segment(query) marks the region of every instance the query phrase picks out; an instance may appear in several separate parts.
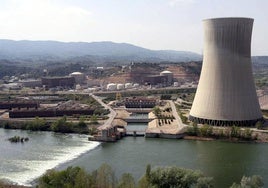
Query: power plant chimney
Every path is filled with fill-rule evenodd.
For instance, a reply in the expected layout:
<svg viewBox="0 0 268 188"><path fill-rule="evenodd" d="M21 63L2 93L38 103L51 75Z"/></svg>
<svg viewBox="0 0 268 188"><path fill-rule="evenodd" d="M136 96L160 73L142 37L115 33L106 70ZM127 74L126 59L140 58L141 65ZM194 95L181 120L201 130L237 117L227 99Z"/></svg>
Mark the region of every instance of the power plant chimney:
<svg viewBox="0 0 268 188"><path fill-rule="evenodd" d="M204 46L203 63L199 83L192 107L190 112L189 119L194 122L221 126L223 125L254 126L256 122L263 119L257 97L252 73L251 60L251 38L253 23L253 19L249 18L216 18L214 19L208 19L203 21L204 31Z"/></svg>

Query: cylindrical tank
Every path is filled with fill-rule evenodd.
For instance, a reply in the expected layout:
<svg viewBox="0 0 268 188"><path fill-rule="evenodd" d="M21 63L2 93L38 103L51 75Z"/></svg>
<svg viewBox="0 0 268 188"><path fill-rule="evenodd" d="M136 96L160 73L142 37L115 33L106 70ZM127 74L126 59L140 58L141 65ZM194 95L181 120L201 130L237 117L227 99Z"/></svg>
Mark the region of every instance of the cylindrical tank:
<svg viewBox="0 0 268 188"><path fill-rule="evenodd" d="M111 83L107 85L107 90L112 91L116 90L117 86L116 84L112 83Z"/></svg>
<svg viewBox="0 0 268 188"><path fill-rule="evenodd" d="M174 82L173 85L174 87L178 87L179 86L179 82Z"/></svg>
<svg viewBox="0 0 268 188"><path fill-rule="evenodd" d="M138 85L140 84L137 83L133 84L133 86L134 88L138 88L140 86Z"/></svg>
<svg viewBox="0 0 268 188"><path fill-rule="evenodd" d="M164 76L167 76L167 84L170 85L172 84L173 80L173 73L169 71L165 70L167 71L163 71L159 74L161 75Z"/></svg>
<svg viewBox="0 0 268 188"><path fill-rule="evenodd" d="M125 86L126 89L128 89L132 88L132 83L126 83Z"/></svg>
<svg viewBox="0 0 268 188"><path fill-rule="evenodd" d="M258 121L262 119L262 116L257 98L252 72L251 61L251 38L253 22L253 19L249 18L218 18L214 19L208 19L203 21L204 31L204 39L203 64L198 87L190 113L189 120L199 123L206 123L214 125L245 125L249 126L253 125Z"/></svg>
<svg viewBox="0 0 268 188"><path fill-rule="evenodd" d="M124 84L117 84L117 90L123 90L124 88Z"/></svg>

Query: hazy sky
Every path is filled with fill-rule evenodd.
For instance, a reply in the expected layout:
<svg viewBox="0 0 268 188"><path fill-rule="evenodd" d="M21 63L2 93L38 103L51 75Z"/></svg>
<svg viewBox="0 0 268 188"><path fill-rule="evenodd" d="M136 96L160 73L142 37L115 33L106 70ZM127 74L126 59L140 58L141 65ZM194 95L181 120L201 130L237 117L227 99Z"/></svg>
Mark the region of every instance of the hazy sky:
<svg viewBox="0 0 268 188"><path fill-rule="evenodd" d="M255 19L253 28L252 49L252 55L268 55L268 0L0 0L0 39L27 40L37 40L80 41L88 42L97 41L108 41L129 43L151 49L166 49L192 51L202 54L203 36L202 20L207 18L218 17L250 17Z"/></svg>

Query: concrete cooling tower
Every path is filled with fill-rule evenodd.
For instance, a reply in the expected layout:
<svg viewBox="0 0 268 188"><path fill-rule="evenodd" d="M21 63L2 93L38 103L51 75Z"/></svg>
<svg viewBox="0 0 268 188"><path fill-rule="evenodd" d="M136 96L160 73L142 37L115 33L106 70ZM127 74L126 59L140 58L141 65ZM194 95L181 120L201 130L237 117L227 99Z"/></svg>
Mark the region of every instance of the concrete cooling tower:
<svg viewBox="0 0 268 188"><path fill-rule="evenodd" d="M217 18L215 19L208 19L203 21L204 31L204 40L203 63L199 83L192 107L190 112L189 119L194 122L221 126L226 125L249 126L254 126L257 121L262 120L262 115L257 98L252 72L251 61L251 38L253 22L253 19L247 18Z"/></svg>

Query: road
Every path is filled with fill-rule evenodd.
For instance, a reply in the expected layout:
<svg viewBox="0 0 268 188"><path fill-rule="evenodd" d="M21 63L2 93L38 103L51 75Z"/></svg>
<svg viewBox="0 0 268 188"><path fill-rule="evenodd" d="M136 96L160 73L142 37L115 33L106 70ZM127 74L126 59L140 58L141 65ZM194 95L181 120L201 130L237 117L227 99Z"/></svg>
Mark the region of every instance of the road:
<svg viewBox="0 0 268 188"><path fill-rule="evenodd" d="M96 100L96 101L100 103L105 109L109 109L110 110L110 114L108 114L108 118L109 116L108 120L106 120L104 124L98 127L99 130L108 129L106 128L111 128L112 126L112 122L116 116L116 112L109 106L103 102L100 98L96 96L91 93L91 94L88 95L92 97Z"/></svg>
<svg viewBox="0 0 268 188"><path fill-rule="evenodd" d="M182 128L188 125L183 124L183 123L181 119L178 114L177 109L176 111L176 107L173 101L172 100L168 100L168 101L170 104L172 110L173 116L174 116L176 121L178 122L178 127L180 128Z"/></svg>

